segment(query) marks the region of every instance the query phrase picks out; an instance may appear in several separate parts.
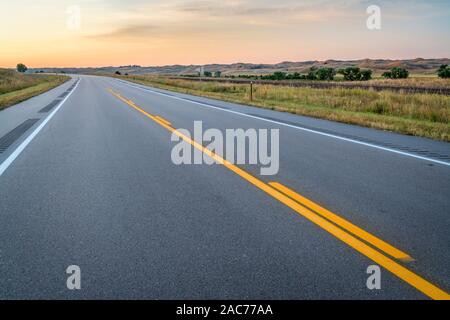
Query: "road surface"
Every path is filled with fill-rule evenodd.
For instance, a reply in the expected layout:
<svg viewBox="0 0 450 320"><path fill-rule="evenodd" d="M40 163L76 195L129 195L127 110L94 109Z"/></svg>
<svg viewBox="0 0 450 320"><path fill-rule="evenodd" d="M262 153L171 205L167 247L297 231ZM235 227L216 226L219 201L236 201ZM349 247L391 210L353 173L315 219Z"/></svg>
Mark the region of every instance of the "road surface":
<svg viewBox="0 0 450 320"><path fill-rule="evenodd" d="M191 96L146 87L111 78L75 75L68 83L0 112L0 299L84 299L88 298L185 299L418 299L445 298L450 289L450 144ZM171 160L172 147L171 132L181 128L190 130L199 119L205 128L280 129L280 171L274 176L262 176L259 165L175 165ZM81 290L68 290L66 268L75 264L81 268ZM367 268L372 265L381 266L381 289L369 290Z"/></svg>

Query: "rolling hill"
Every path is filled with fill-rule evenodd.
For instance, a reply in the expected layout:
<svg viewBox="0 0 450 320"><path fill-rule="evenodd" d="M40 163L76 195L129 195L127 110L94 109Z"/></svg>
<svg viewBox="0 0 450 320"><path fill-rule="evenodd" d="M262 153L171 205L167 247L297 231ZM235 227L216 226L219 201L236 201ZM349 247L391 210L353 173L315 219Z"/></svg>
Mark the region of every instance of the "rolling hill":
<svg viewBox="0 0 450 320"><path fill-rule="evenodd" d="M441 64L450 64L450 58L434 59L428 59L416 58L418 59L402 60L370 59L344 61L338 60L314 61L292 62L287 61L275 64L262 64L244 63L222 64L212 64L204 65L204 71L221 71L224 75L251 74L265 74L272 73L276 71L295 72L306 72L312 67L325 67L342 68L350 66L356 66L371 69L377 73L381 73L393 67L402 67L407 69L413 74L434 74ZM146 66L131 65L115 67L113 66L93 68L50 68L30 69L30 72L42 71L47 72L86 73L90 74L113 73L117 71L130 74L155 74L178 75L187 75L197 73L200 67L199 65L179 65L157 66Z"/></svg>

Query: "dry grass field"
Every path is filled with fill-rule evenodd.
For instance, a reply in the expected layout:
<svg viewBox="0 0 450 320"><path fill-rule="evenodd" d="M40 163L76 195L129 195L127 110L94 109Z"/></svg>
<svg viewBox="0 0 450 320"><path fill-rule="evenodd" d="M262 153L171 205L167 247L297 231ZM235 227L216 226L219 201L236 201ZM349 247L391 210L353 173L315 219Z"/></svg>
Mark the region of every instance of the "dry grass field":
<svg viewBox="0 0 450 320"><path fill-rule="evenodd" d="M355 82L357 83L373 85L380 85L406 87L434 88L450 88L450 79L441 79L436 76L424 75L413 75L406 79L396 79L394 80L390 79L386 79L379 77L373 78L375 79L365 82Z"/></svg>
<svg viewBox="0 0 450 320"><path fill-rule="evenodd" d="M47 91L65 82L70 78L66 76L49 75L41 74L21 74L11 70L0 69L0 110L7 107L15 104Z"/></svg>

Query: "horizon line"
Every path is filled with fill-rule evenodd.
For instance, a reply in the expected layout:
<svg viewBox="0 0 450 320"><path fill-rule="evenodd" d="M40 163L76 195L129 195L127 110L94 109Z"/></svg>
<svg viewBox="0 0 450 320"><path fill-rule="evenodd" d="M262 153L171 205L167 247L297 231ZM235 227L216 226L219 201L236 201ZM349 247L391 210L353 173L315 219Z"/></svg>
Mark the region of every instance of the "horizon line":
<svg viewBox="0 0 450 320"><path fill-rule="evenodd" d="M145 65L133 64L115 65L93 66L51 66L29 67L29 69L86 69L91 68L95 69L102 68L115 68L128 67L155 68L159 68L175 66L196 66L221 65L247 64L260 65L275 65L285 63L290 63L325 62L330 61L341 62L362 61L366 60L373 61L379 60L390 61L397 61L420 60L441 60L450 59L449 57L442 57L438 58L436 57L430 58L417 57L413 58L365 58L343 59L335 59L331 58L324 60L284 60L279 62L271 63L249 62L242 62L242 61L227 63L222 63L218 62L214 63L196 64L184 64L178 63L159 65ZM15 69L17 66L0 66L0 68L9 69ZM17 62L21 63L27 64L23 62Z"/></svg>

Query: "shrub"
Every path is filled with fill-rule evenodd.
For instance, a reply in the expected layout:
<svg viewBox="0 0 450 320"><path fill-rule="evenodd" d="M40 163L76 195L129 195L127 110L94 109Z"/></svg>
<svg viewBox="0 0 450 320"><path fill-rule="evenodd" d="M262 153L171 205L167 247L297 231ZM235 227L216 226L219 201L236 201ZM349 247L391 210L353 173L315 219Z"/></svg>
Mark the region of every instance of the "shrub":
<svg viewBox="0 0 450 320"><path fill-rule="evenodd" d="M361 76L360 80L365 81L367 81L371 79L372 77L372 70L368 69L364 70L361 71Z"/></svg>
<svg viewBox="0 0 450 320"><path fill-rule="evenodd" d="M214 73L214 77L219 78L221 77L221 71L217 71Z"/></svg>
<svg viewBox="0 0 450 320"><path fill-rule="evenodd" d="M285 80L287 75L285 72L274 72L273 74L274 80Z"/></svg>
<svg viewBox="0 0 450 320"><path fill-rule="evenodd" d="M205 77L212 77L212 73L209 71L204 71L204 73L203 73Z"/></svg>
<svg viewBox="0 0 450 320"><path fill-rule="evenodd" d="M317 80L317 76L315 71L313 70L311 70L311 72L310 70L306 76L306 79L309 80Z"/></svg>
<svg viewBox="0 0 450 320"><path fill-rule="evenodd" d="M321 68L316 71L315 74L318 80L326 80L331 81L333 80L336 73L334 69L333 68L325 67L323 68Z"/></svg>
<svg viewBox="0 0 450 320"><path fill-rule="evenodd" d="M306 78L304 77L306 76L299 74L301 73L295 72L296 73L292 74L292 79L297 80Z"/></svg>
<svg viewBox="0 0 450 320"><path fill-rule="evenodd" d="M360 72L360 68L356 67L347 67L347 68L339 70L338 72L344 76L344 80L349 81L354 81L359 80L361 76Z"/></svg>
<svg viewBox="0 0 450 320"><path fill-rule="evenodd" d="M409 77L409 71L403 68L401 68L395 67L391 69L392 75L394 79L405 79Z"/></svg>
<svg viewBox="0 0 450 320"><path fill-rule="evenodd" d="M437 72L439 77L442 78L450 78L450 67L447 65L441 65Z"/></svg>
<svg viewBox="0 0 450 320"><path fill-rule="evenodd" d="M348 68L338 70L340 71L337 72L341 74L344 76L344 80L349 81L366 81L371 79L372 77L372 70L368 69L362 70L360 68L356 67L346 67Z"/></svg>
<svg viewBox="0 0 450 320"><path fill-rule="evenodd" d="M121 72L120 71L116 71L115 74L117 75L121 75Z"/></svg>
<svg viewBox="0 0 450 320"><path fill-rule="evenodd" d="M403 68L398 67L394 67L389 71L382 74L383 77L391 79L405 79L409 77L409 71Z"/></svg>
<svg viewBox="0 0 450 320"><path fill-rule="evenodd" d="M382 74L382 77L389 79L393 78L392 77L392 73L389 71L385 72Z"/></svg>
<svg viewBox="0 0 450 320"><path fill-rule="evenodd" d="M23 73L27 71L28 69L23 63L19 63L18 65L17 63L17 71Z"/></svg>

